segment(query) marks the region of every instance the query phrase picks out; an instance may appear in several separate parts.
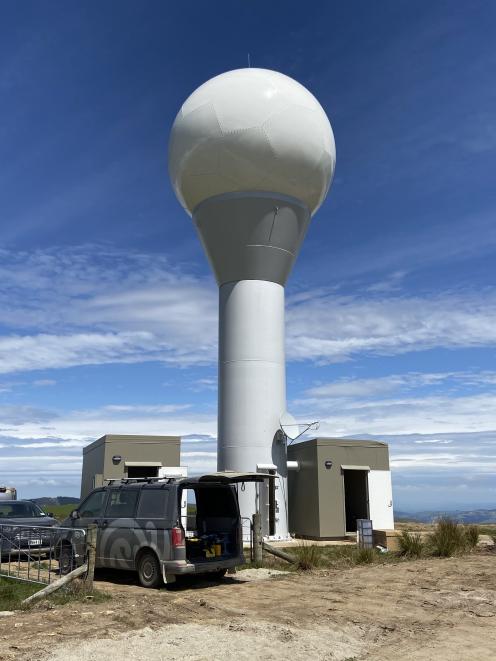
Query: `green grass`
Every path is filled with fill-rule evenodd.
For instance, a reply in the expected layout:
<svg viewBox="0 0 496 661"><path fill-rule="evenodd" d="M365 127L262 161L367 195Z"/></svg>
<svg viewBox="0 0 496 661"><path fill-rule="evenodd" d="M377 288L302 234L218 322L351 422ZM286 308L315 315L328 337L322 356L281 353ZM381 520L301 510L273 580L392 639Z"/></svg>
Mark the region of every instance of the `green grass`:
<svg viewBox="0 0 496 661"><path fill-rule="evenodd" d="M480 529L478 525L471 524L465 527L464 533L465 537L465 542L467 547L472 550L477 546L479 540L480 534Z"/></svg>
<svg viewBox="0 0 496 661"><path fill-rule="evenodd" d="M316 568L321 564L321 555L319 547L310 544L304 541L303 541L293 550L292 555L296 557L297 561L297 568L304 571Z"/></svg>
<svg viewBox="0 0 496 661"><path fill-rule="evenodd" d="M496 526L488 526L462 525L448 518L444 518L429 526L430 534L423 537L418 529L410 530L403 528L399 537L400 551L380 553L375 549L359 549L354 545L318 546L303 540L296 546L288 546L283 549L295 557L297 561L293 564L279 559L264 551L262 564L249 563L238 568L267 568L293 572L310 569L346 569L358 565L374 563L393 564L430 556L445 557L469 552L475 549L480 534L488 534L496 540Z"/></svg>
<svg viewBox="0 0 496 661"><path fill-rule="evenodd" d="M347 569L359 564L374 562L393 564L404 560L400 555L392 552L382 554L373 549L366 550L358 549L355 545L337 546L316 546L306 541L298 546L284 547L285 551L297 557L298 563L292 564L281 560L264 551L262 564L249 563L238 568L240 570L248 568L267 568L293 572L308 569Z"/></svg>
<svg viewBox="0 0 496 661"><path fill-rule="evenodd" d="M398 539L400 550L400 554L406 557L413 558L418 558L422 556L424 549L424 544L419 532L409 532L404 529Z"/></svg>
<svg viewBox="0 0 496 661"><path fill-rule="evenodd" d="M28 597L42 589L45 586L38 584L32 584L7 578L0 577L0 610L15 610L23 608L22 601ZM44 601L48 601L54 604L61 605L77 601L88 601L92 603L100 603L111 599L111 595L99 590L94 590L89 593L85 590L84 585L81 581L75 581L68 586L48 596Z"/></svg>
<svg viewBox="0 0 496 661"><path fill-rule="evenodd" d="M58 521L62 521L69 516L72 511L78 506L74 504L66 504L64 505L52 505L44 506L43 509L46 513L51 512Z"/></svg>
<svg viewBox="0 0 496 661"><path fill-rule="evenodd" d="M55 604L62 605L74 602L87 601L93 603L102 603L111 600L111 595L103 591L94 589L89 593L84 587L84 584L80 581L74 581L64 590L62 589L49 596L50 601Z"/></svg>
<svg viewBox="0 0 496 661"><path fill-rule="evenodd" d="M0 610L14 610L20 608L22 600L37 592L42 586L22 582L11 579L0 577Z"/></svg>
<svg viewBox="0 0 496 661"><path fill-rule="evenodd" d="M358 565L365 564L372 564L377 560L378 556L377 551L373 548L357 548L352 555L352 559L353 563Z"/></svg>
<svg viewBox="0 0 496 661"><path fill-rule="evenodd" d="M436 524L433 531L428 538L428 545L430 554L441 557L449 557L461 553L467 549L467 543L463 527L454 520L447 517L442 517Z"/></svg>

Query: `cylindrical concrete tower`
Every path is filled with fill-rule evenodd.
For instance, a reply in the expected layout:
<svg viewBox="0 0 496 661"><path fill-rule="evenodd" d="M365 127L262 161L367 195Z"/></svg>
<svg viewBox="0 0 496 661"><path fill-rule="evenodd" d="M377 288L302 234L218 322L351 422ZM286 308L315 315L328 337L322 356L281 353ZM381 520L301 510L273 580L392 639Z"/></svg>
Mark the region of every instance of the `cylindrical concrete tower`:
<svg viewBox="0 0 496 661"><path fill-rule="evenodd" d="M280 429L280 419L286 408L286 388L284 342L284 287L307 230L311 217L323 202L329 188L335 165L335 148L332 129L325 113L313 95L297 82L278 72L251 68L227 72L208 81L190 96L179 111L171 131L169 150L169 168L172 184L179 201L192 217L219 285L219 367L218 470L276 472L275 488L249 485L239 494L242 516L249 516L260 510L264 535L287 538L287 473L286 440Z"/></svg>

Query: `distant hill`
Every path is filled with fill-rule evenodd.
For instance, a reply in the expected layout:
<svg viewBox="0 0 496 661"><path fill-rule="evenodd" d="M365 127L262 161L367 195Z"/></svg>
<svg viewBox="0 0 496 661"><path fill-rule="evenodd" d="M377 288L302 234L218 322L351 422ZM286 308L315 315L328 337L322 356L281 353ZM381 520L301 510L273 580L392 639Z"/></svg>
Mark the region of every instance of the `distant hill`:
<svg viewBox="0 0 496 661"><path fill-rule="evenodd" d="M79 503L80 499L76 497L41 497L39 498L29 499L41 506L52 505L70 505Z"/></svg>
<svg viewBox="0 0 496 661"><path fill-rule="evenodd" d="M441 517L446 516L454 519L462 523L487 523L496 524L496 509L479 509L470 511L455 510L449 511L445 510L429 511L423 511L414 513L410 513L399 511L395 512L395 520L413 521L421 523L431 523Z"/></svg>

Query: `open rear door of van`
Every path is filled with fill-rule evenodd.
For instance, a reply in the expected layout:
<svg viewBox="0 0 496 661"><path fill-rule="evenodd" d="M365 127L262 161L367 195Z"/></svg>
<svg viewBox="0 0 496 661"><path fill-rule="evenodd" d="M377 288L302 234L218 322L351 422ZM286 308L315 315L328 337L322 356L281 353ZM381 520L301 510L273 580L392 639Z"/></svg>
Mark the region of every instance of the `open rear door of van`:
<svg viewBox="0 0 496 661"><path fill-rule="evenodd" d="M226 484L233 484L251 482L262 482L267 479L275 479L276 475L266 473L246 472L225 471L221 472L216 472L204 475L197 478L199 483L214 482Z"/></svg>

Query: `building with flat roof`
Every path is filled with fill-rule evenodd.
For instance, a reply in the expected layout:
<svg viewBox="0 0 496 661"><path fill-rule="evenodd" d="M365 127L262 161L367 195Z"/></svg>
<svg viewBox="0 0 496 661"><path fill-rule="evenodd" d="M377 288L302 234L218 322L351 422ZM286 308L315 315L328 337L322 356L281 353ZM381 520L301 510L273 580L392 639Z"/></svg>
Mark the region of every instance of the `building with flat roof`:
<svg viewBox="0 0 496 661"><path fill-rule="evenodd" d="M158 477L160 467L180 467L180 436L158 436L122 435L106 434L83 449L83 460L81 490L81 499L85 496L94 488L102 485L104 480L115 479L146 477Z"/></svg>
<svg viewBox="0 0 496 661"><path fill-rule="evenodd" d="M388 445L380 441L325 438L317 438L288 446L288 460L297 462L298 470L290 470L288 474L289 516L289 532L299 537L313 539L340 538L357 531L356 519L371 519L374 529L394 530L391 478Z"/></svg>

